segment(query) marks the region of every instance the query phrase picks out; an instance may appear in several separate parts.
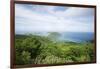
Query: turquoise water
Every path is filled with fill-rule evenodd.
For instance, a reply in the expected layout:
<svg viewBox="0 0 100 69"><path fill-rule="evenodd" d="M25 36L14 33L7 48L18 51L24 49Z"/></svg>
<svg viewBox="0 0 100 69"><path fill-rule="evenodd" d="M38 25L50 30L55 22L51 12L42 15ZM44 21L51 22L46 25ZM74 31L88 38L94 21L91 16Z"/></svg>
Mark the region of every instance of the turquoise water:
<svg viewBox="0 0 100 69"><path fill-rule="evenodd" d="M58 38L60 40L68 41L77 42L84 42L92 40L94 40L94 33L92 32L56 32L60 34ZM42 36L49 36L47 35L51 32L47 33L49 32L35 32L31 33L34 34ZM21 34L19 35L25 35L25 33Z"/></svg>
<svg viewBox="0 0 100 69"><path fill-rule="evenodd" d="M57 32L61 35L58 37L58 39L67 41L78 42L84 42L92 40L94 40L94 33L92 32ZM42 35L47 36L49 34L46 32L38 32L39 35Z"/></svg>
<svg viewBox="0 0 100 69"><path fill-rule="evenodd" d="M61 35L60 39L62 40L66 40L76 42L85 42L90 40L94 40L94 33L90 32L63 32L65 33L61 33Z"/></svg>

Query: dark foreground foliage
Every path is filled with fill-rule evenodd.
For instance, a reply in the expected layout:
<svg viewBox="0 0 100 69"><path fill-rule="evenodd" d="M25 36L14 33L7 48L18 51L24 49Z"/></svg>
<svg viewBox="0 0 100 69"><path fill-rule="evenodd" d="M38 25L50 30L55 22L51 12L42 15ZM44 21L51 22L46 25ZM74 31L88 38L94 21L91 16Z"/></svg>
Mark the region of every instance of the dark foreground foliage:
<svg viewBox="0 0 100 69"><path fill-rule="evenodd" d="M55 39L54 37L54 41L52 37L47 36L31 35L15 35L16 40L15 38L16 55L16 65L32 64L57 64L62 63L77 62L89 62L93 61L94 57L93 59L94 54L93 49L94 45L93 47L93 42L77 43L73 42L61 41L55 40Z"/></svg>

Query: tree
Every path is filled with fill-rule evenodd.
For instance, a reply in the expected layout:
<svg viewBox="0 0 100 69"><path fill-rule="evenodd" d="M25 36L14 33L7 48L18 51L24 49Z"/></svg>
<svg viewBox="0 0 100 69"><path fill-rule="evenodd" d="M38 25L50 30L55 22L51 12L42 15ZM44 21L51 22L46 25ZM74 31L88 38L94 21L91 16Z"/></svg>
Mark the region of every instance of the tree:
<svg viewBox="0 0 100 69"><path fill-rule="evenodd" d="M49 32L48 37L49 38L54 41L57 41L58 37L59 39L60 33L56 32Z"/></svg>
<svg viewBox="0 0 100 69"><path fill-rule="evenodd" d="M17 65L24 64L29 64L30 62L31 57L29 52L27 51L23 51L22 53L16 52L16 63Z"/></svg>

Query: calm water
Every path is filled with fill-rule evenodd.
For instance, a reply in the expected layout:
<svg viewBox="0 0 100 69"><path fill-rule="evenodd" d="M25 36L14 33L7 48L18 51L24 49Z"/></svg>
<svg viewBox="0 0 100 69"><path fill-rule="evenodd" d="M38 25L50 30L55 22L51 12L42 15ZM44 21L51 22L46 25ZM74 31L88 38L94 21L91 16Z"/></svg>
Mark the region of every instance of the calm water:
<svg viewBox="0 0 100 69"><path fill-rule="evenodd" d="M66 40L76 42L83 42L91 40L93 40L94 36L94 34L93 33L81 32L68 32L64 33L61 33L61 35L60 39L62 40Z"/></svg>
<svg viewBox="0 0 100 69"><path fill-rule="evenodd" d="M94 33L90 32L57 32L60 34L59 39L62 40L70 41L75 42L85 42L90 40L94 40ZM45 32L38 32L37 34L43 35L47 35L49 33Z"/></svg>
<svg viewBox="0 0 100 69"><path fill-rule="evenodd" d="M60 40L68 41L77 42L85 42L90 40L94 40L94 33L90 32L57 32L61 35L57 38ZM35 34L43 36L46 36L50 33L46 32L35 32L32 34L36 33Z"/></svg>

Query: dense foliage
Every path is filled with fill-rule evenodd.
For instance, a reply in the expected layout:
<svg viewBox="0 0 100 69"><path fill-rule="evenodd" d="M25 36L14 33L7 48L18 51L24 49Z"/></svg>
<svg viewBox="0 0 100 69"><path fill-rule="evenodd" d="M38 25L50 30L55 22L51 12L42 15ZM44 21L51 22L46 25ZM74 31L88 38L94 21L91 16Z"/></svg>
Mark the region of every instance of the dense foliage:
<svg viewBox="0 0 100 69"><path fill-rule="evenodd" d="M86 62L93 61L94 57L93 59L94 54L93 49L93 42L91 42L87 41L89 42L79 43L65 41L61 41L57 40L57 37L60 35L56 33L52 33L47 36L33 35L15 35L16 40L15 38L16 55L16 65L32 64L57 64L62 63L77 62Z"/></svg>

